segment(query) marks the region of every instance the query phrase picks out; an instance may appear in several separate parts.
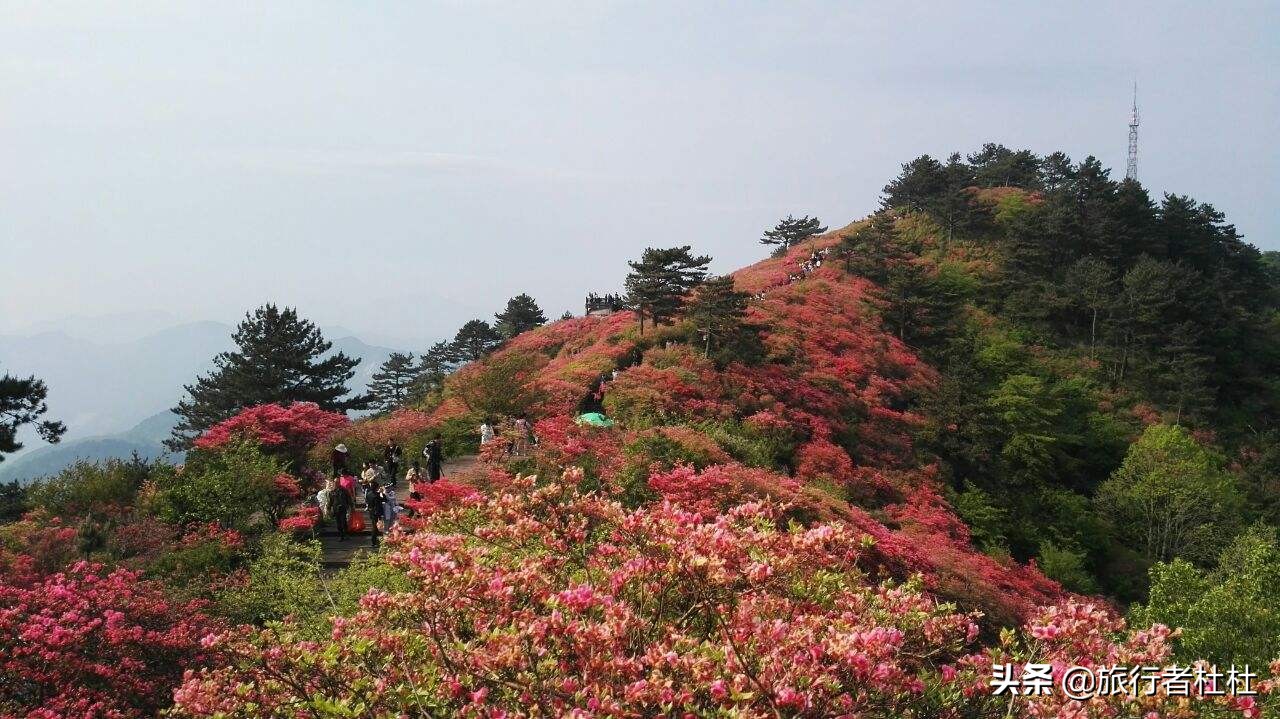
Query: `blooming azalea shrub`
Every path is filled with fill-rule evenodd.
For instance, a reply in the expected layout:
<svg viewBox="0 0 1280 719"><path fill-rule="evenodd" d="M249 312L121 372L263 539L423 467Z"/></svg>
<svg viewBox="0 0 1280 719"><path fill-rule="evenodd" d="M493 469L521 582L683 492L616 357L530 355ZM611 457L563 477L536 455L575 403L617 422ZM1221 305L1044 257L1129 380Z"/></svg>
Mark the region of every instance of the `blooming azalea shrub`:
<svg viewBox="0 0 1280 719"><path fill-rule="evenodd" d="M108 572L99 565L81 562L28 586L0 581L0 710L0 717L115 719L153 716L168 705L185 670L202 666L210 657L200 640L217 627L202 614L200 603L170 601L159 584L142 579L138 573L123 568Z"/></svg>
<svg viewBox="0 0 1280 719"><path fill-rule="evenodd" d="M857 566L860 542L845 525L822 525L790 531L778 529L774 506L747 504L711 518L664 503L630 512L611 500L575 491L579 476L539 486L530 478L481 505L442 511L428 530L396 537L388 560L405 571L414 587L406 593L369 592L354 617L335 620L331 640L302 642L287 625L258 632L228 631L209 644L235 658L230 665L191 672L175 696L178 716L289 717L321 711L330 715L577 716L730 715L741 716L939 716L943 706L962 701L964 686L978 681L967 658L978 630L973 618L940 605L911 586L869 585Z"/></svg>
<svg viewBox="0 0 1280 719"><path fill-rule="evenodd" d="M212 450L225 446L239 436L251 438L261 445L286 457L296 466L300 464L308 449L351 424L345 415L321 409L317 404L309 402L295 402L288 405L267 404L250 407L230 418L216 424L195 440L195 448L203 450Z"/></svg>
<svg viewBox="0 0 1280 719"><path fill-rule="evenodd" d="M433 515L451 509L479 504L483 499L483 495L474 488L466 484L443 478L436 482L422 482L413 485L413 491L420 495L418 499L408 498L401 501L402 505L412 510L414 516L403 516L398 521L401 525L410 528L419 528L430 522Z"/></svg>
<svg viewBox="0 0 1280 719"><path fill-rule="evenodd" d="M1194 666L1210 672L1211 667L1203 662L1182 666L1189 670L1190 696L1170 696L1160 680L1139 679L1133 692L1100 691L1086 700L1071 699L1059 688L1069 668L1079 666L1095 670L1111 667L1155 668L1154 676L1174 680L1173 640L1178 633L1159 623L1143 630L1132 630L1112 609L1087 601L1070 600L1045 608L1031 619L1022 635L1005 632L999 645L990 649L975 663L989 679L992 664L1010 665L1013 676L1020 676L1028 663L1050 666L1055 688L1052 693L1015 697L1005 696L1002 702L1023 716L1086 719L1093 717L1141 717L1145 719L1188 719L1194 717L1242 717L1249 719L1270 715L1280 709L1280 687L1273 678L1251 683L1258 696L1232 695L1221 678L1214 688L1222 693L1221 697L1194 685ZM983 681L968 688L974 693L990 691L989 682ZM1280 676L1279 660L1270 666L1270 677Z"/></svg>
<svg viewBox="0 0 1280 719"><path fill-rule="evenodd" d="M311 506L298 507L294 512L280 520L277 525L280 531L292 534L297 538L312 536L320 521L320 508Z"/></svg>
<svg viewBox="0 0 1280 719"><path fill-rule="evenodd" d="M206 643L230 659L226 664L189 671L174 696L176 717L415 716L503 716L974 717L1139 717L1253 716L1250 703L1162 697L1107 697L1081 704L1056 696L992 696L990 684L993 664L1048 663L1056 673L1071 665L1157 664L1168 659L1170 630L1160 626L1134 632L1105 607L1072 601L1040 611L1021 633L1007 632L998 646L983 650L975 618L934 600L915 583L875 583L860 568L867 545L848 522L781 529L777 506L763 501L706 514L664 502L633 510L579 487L583 480L574 474L545 484L523 477L489 500L439 509L419 532L392 535L386 561L405 575L405 586L368 591L353 616L334 618L331 633L322 639L288 622L261 630L242 628L220 633Z"/></svg>

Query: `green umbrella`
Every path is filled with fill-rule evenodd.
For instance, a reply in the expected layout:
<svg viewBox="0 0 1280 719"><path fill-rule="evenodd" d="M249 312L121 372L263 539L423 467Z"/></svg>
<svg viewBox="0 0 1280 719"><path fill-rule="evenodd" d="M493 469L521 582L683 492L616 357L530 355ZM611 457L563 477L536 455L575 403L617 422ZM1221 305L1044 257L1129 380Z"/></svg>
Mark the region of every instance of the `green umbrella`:
<svg viewBox="0 0 1280 719"><path fill-rule="evenodd" d="M586 424L599 427L610 427L615 424L612 420L599 413L593 412L580 415L574 421L580 425Z"/></svg>

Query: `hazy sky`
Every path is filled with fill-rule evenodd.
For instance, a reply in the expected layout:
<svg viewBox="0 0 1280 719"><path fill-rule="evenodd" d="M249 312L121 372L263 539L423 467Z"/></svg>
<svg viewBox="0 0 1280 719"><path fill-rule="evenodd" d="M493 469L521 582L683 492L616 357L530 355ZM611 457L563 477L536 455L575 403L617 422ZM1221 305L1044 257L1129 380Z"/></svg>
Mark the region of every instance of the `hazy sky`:
<svg viewBox="0 0 1280 719"><path fill-rule="evenodd" d="M758 233L788 212L816 214L834 227L869 212L899 164L919 154L974 150L985 141L1098 158L1123 175L1131 80L1138 79L1141 106L1140 177L1154 192L1177 191L1217 205L1255 245L1280 249L1280 35L1280 3L959 3L459 2L0 2L0 333L62 316L162 310L182 319L232 320L265 299L297 306L315 321L418 342L443 334L471 316L488 316L511 295L526 290L552 315L579 307L586 290L613 291L642 247L692 243L724 272L763 256Z"/></svg>

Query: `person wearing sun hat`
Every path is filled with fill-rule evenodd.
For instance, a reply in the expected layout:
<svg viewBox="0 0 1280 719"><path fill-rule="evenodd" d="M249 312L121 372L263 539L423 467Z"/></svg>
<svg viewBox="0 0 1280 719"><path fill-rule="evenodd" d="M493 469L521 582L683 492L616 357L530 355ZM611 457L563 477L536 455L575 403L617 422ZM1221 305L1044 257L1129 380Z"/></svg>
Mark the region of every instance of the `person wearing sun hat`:
<svg viewBox="0 0 1280 719"><path fill-rule="evenodd" d="M348 456L348 449L344 443L339 443L334 449L331 455L332 467L333 474L339 476L348 474L347 466Z"/></svg>

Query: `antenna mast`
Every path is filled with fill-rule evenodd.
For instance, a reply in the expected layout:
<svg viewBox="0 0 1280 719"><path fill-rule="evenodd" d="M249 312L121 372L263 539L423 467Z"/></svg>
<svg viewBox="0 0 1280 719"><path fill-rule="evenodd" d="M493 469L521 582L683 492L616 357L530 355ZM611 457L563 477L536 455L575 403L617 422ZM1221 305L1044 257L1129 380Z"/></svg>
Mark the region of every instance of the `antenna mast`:
<svg viewBox="0 0 1280 719"><path fill-rule="evenodd" d="M1138 108L1136 98L1136 83L1135 81L1133 92L1133 104L1131 118L1129 125L1127 165L1126 174L1126 179L1137 180L1137 149L1139 118Z"/></svg>

